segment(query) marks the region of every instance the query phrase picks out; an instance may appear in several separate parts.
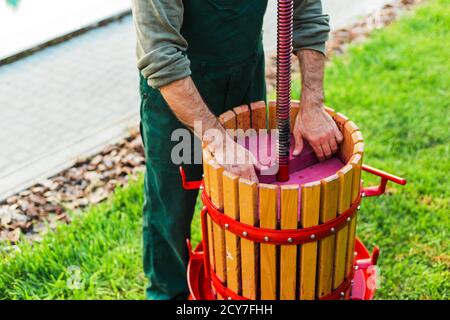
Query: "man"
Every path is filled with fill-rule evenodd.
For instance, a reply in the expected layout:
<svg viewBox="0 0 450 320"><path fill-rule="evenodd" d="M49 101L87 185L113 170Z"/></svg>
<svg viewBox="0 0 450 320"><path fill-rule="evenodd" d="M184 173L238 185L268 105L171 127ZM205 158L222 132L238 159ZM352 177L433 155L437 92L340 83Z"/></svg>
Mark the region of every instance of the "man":
<svg viewBox="0 0 450 320"><path fill-rule="evenodd" d="M201 123L203 132L214 129L222 133L222 139L207 139L203 136L199 136L219 163L240 176L255 180L255 161L235 166L225 163L222 146L235 144L217 121L217 116L236 106L266 99L264 60L262 41L262 26L268 0L133 0L133 12L137 34L137 47L138 65L141 75L141 128L146 154L145 196L143 229L144 243L144 269L150 283L147 289L147 298L152 299L183 299L187 297L186 270L188 255L185 241L190 235L190 226L197 195L195 191L183 191L177 167L171 160L171 150L177 142L171 141L171 133L178 128L187 127L193 130L195 120ZM334 122L324 110L323 99L324 45L329 33L328 16L323 14L320 0L297 0L294 6L294 53L299 57L302 76L302 90L301 109L294 128L295 146L294 154L298 155L302 149L302 136L309 142L320 160L330 158L343 138ZM188 178L201 179L202 165L184 165ZM236 159L248 158L247 150L237 145Z"/></svg>

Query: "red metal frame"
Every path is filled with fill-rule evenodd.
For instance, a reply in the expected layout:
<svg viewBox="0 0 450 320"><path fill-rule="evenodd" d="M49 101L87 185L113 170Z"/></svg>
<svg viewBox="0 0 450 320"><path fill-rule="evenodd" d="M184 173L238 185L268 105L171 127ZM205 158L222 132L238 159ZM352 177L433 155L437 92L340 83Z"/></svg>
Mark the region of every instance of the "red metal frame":
<svg viewBox="0 0 450 320"><path fill-rule="evenodd" d="M355 259L357 268L354 269L354 273L352 279L348 277L343 285L347 286L350 281L350 287L341 287L332 294L321 299L337 299L348 298L352 300L369 300L373 299L376 289L376 282L377 270L375 266L379 250L376 246L371 254L360 240L356 237L355 246L355 251L356 255ZM205 245L201 241L195 249L191 251L189 264L187 269L189 290L191 294L189 300L216 300L217 298L212 289L212 277L206 278L205 273L205 265L204 260L205 254L203 250ZM240 296L228 290L221 295L229 300L239 300ZM189 241L188 242L188 247L191 248Z"/></svg>
<svg viewBox="0 0 450 320"><path fill-rule="evenodd" d="M355 270L353 267L351 271L347 276L340 286L334 290L329 294L320 298L319 300L337 300L342 299L347 296L351 288L352 280L354 276ZM242 296L231 290L217 277L215 273L211 273L211 281L213 286L217 293L225 299L232 300L251 300Z"/></svg>
<svg viewBox="0 0 450 320"><path fill-rule="evenodd" d="M223 284L211 270L209 259L207 215L217 224L240 237L244 237L255 242L288 245L295 245L320 240L344 227L351 219L358 208L362 197L370 197L385 194L387 182L391 181L401 185L406 185L407 180L363 164L362 170L381 177L380 185L362 188L359 196L349 209L335 219L318 226L296 230L279 230L259 228L239 222L225 215L217 208L212 203L205 191L202 192L202 200L205 205L201 210L202 238L201 248L204 252L193 251L188 240L188 247L191 253L191 260L188 270L188 274L192 273L191 269L195 264L194 278L189 280L190 289L195 298L194 292L201 290L205 299L215 299L215 295L212 293L211 286L223 297L233 300L248 300L232 291ZM376 271L371 268L377 264L379 250L376 246L371 257L366 248L357 240L355 247L357 254L355 258L354 267L341 285L327 296L320 298L324 300L341 299L350 296L348 292L352 291L351 299L372 299L375 289L368 288L364 281L368 281L371 277L376 276ZM187 182L184 170L180 167L183 188L189 190L202 189L202 181L195 181ZM358 285L355 289L351 284L358 280ZM203 260L203 268L198 264L199 259ZM203 271L203 278L199 278L199 273Z"/></svg>

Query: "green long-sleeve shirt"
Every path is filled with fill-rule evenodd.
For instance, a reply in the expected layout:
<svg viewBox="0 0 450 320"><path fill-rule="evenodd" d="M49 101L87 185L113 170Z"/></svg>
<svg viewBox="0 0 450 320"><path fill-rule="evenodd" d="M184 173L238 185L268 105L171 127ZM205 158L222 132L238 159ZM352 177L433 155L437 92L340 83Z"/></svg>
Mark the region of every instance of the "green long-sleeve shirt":
<svg viewBox="0 0 450 320"><path fill-rule="evenodd" d="M137 66L143 76L147 79L150 86L158 88L177 80L187 77L191 74L189 57L182 53L188 49L188 44L180 32L183 22L183 15L184 9L183 0L132 0L132 7L137 37ZM321 0L294 0L294 30L293 45L294 51L305 48L309 48L323 53L325 49L325 43L328 38L329 28L329 15L323 14Z"/></svg>

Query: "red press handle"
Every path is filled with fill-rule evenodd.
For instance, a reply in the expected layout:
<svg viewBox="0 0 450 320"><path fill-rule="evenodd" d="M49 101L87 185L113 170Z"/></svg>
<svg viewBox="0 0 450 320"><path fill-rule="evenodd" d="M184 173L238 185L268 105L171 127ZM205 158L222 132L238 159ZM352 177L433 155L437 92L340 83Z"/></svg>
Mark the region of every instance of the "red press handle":
<svg viewBox="0 0 450 320"><path fill-rule="evenodd" d="M362 169L367 172L380 177L381 179L379 186L372 186L363 188L362 192L365 197L378 196L384 194L386 190L386 186L389 180L390 181L400 185L404 185L407 183L406 179L393 175L378 169L372 167L367 165L362 165Z"/></svg>

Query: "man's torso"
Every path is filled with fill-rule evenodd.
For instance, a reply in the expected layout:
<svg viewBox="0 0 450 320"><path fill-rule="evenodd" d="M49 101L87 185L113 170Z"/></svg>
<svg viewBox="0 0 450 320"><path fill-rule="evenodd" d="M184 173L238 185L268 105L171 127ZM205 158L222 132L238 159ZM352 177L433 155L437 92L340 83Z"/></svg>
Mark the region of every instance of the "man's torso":
<svg viewBox="0 0 450 320"><path fill-rule="evenodd" d="M201 60L206 62L210 61L217 64L231 64L244 61L259 50L262 50L262 28L264 15L267 7L267 0L184 0L184 14L183 25L181 31L182 36L186 39L189 45L187 52L188 57L192 60Z"/></svg>

